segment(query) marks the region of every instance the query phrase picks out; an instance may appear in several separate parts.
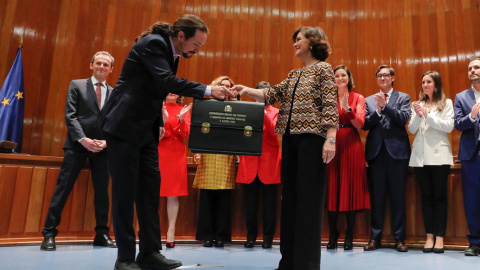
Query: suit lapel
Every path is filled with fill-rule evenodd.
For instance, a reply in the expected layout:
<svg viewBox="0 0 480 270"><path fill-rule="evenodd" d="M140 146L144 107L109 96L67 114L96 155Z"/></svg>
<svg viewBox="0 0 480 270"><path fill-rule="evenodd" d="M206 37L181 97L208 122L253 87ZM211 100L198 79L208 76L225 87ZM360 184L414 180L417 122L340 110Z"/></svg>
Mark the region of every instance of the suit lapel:
<svg viewBox="0 0 480 270"><path fill-rule="evenodd" d="M392 105L396 103L399 95L397 91L395 90L393 90L391 95L389 99L387 104L388 104Z"/></svg>
<svg viewBox="0 0 480 270"><path fill-rule="evenodd" d="M93 85L91 78L88 78L86 82L86 88L88 93L94 101L96 108L100 107L98 105L98 104L96 95L94 86Z"/></svg>
<svg viewBox="0 0 480 270"><path fill-rule="evenodd" d="M112 90L112 86L111 88L107 83L107 90L105 99L104 103L105 105L107 101Z"/></svg>

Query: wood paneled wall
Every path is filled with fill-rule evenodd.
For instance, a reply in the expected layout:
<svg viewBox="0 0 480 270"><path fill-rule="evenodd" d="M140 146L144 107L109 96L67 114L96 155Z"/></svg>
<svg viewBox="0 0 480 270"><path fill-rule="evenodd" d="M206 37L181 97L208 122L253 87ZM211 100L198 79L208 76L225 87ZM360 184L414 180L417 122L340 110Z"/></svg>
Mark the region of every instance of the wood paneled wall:
<svg viewBox="0 0 480 270"><path fill-rule="evenodd" d="M25 121L22 152L37 155L63 156L62 147L66 131L64 123L64 105L67 88L70 80L92 76L88 66L91 56L98 50L108 50L116 58L115 68L107 83L114 85L118 77L125 58L137 35L156 21L161 20L171 23L183 13L192 13L198 15L206 22L211 31L207 43L198 55L189 60L182 59L178 76L209 84L216 75L229 74L235 82L251 86L262 80L278 83L285 78L289 70L300 66L300 62L294 57L291 36L295 29L302 25L320 26L326 31L334 52L328 60L333 66L345 64L352 70L356 86L355 91L367 96L379 90L373 73L380 64L391 64L396 70L395 88L408 93L416 101L421 83L421 75L428 70L438 70L443 78L447 97L454 99L455 94L469 86L466 69L468 57L480 54L480 40L477 27L480 23L480 0L264 0L36 0L9 0L0 2L0 81L4 79L12 63L21 35L24 41L23 55L25 78ZM451 136L454 154L458 152L459 133L454 131Z"/></svg>
<svg viewBox="0 0 480 270"><path fill-rule="evenodd" d="M39 242L42 238L41 231L44 224L50 200L54 190L62 158L0 154L0 218L0 245L23 242ZM94 230L95 224L93 197L94 193L88 169L83 169L62 213L62 219L57 240L62 241L92 241L95 234ZM445 243L449 245L468 245L467 237L468 230L464 213L460 171L459 165L454 165L451 170L448 182L448 219ZM409 170L406 193L406 240L409 245L414 244L420 248L425 238L425 233L421 208L421 200L419 187L413 176L413 170ZM197 224L198 190L192 188L196 170L196 164L188 164L189 196L180 197L180 206L176 229L176 239L192 241L195 237ZM244 201L243 188L240 184L239 189L232 191L232 239L246 241L246 231L244 221ZM367 242L370 238L370 211L358 212L354 236L356 242ZM166 198L162 198L159 209L162 235L164 240L168 226L168 220L166 210ZM390 210L387 206L384 229L383 242L390 243L394 242L390 219ZM328 218L325 210L323 225L322 241L328 241ZM341 213L339 222L341 237L339 241L343 241L344 233L346 228L344 217ZM277 230L274 239L279 241L280 207L277 207ZM277 205L280 206L281 191L277 193ZM259 226L259 235L258 240L262 240L262 226ZM135 221L135 228L138 233L138 225ZM260 209L259 217L261 221L262 214Z"/></svg>

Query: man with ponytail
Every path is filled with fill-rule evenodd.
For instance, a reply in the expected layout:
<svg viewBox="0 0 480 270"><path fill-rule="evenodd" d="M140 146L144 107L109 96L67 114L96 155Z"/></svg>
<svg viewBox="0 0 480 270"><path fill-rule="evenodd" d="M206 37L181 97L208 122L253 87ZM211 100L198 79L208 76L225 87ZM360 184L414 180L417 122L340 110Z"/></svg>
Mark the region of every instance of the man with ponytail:
<svg viewBox="0 0 480 270"><path fill-rule="evenodd" d="M234 95L225 86L210 86L176 77L176 73L180 56L189 58L196 54L206 42L209 29L199 17L192 15L183 15L173 25L163 22L157 22L139 36L126 58L121 74L108 102L99 117L99 124L103 129L109 149L109 163L112 181L112 213L115 238L118 248L118 254L114 270L165 269L173 269L182 265L181 261L167 259L158 251L162 249L160 234L158 209L159 205L160 175L158 164L158 154L159 128L163 126L162 116L162 103L168 93L199 98L210 96L219 99L224 99ZM139 245L140 251L136 259L136 238L133 224L135 204L139 227Z"/></svg>

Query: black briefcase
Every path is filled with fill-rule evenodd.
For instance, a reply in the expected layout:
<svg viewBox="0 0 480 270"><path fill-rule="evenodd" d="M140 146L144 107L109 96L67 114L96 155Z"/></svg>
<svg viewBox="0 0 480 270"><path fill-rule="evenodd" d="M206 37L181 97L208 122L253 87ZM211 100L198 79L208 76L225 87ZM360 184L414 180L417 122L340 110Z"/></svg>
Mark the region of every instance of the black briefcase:
<svg viewBox="0 0 480 270"><path fill-rule="evenodd" d="M237 101L200 100L195 99L193 103L190 134L188 146L192 152L197 153L231 154L242 155L247 155L260 156L262 149L262 143L264 111L264 103Z"/></svg>

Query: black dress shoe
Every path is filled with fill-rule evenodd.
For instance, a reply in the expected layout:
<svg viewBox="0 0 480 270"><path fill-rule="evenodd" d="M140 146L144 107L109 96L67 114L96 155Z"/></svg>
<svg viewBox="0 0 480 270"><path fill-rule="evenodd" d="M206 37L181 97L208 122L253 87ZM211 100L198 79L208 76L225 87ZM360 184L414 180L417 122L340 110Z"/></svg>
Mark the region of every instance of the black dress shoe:
<svg viewBox="0 0 480 270"><path fill-rule="evenodd" d="M172 260L168 259L164 256L158 251L151 253L143 253L141 252L137 255L136 262L140 268L144 269L161 270L165 270L174 269L181 266L182 264L180 261L176 260Z"/></svg>
<svg viewBox="0 0 480 270"><path fill-rule="evenodd" d="M117 260L115 264L114 270L141 270L141 268L134 262L120 262Z"/></svg>
<svg viewBox="0 0 480 270"><path fill-rule="evenodd" d="M42 242L40 249L46 251L55 251L56 249L55 237L51 236L46 236Z"/></svg>
<svg viewBox="0 0 480 270"><path fill-rule="evenodd" d="M262 248L267 249L273 248L272 247L272 242L270 241L264 241L262 245Z"/></svg>
<svg viewBox="0 0 480 270"><path fill-rule="evenodd" d="M93 244L93 246L101 246L105 247L116 248L117 246L109 236L108 234L97 234L94 239Z"/></svg>
<svg viewBox="0 0 480 270"><path fill-rule="evenodd" d="M224 242L222 240L219 240L215 241L215 247L224 247Z"/></svg>
<svg viewBox="0 0 480 270"><path fill-rule="evenodd" d="M433 252L436 253L444 253L444 248L433 248Z"/></svg>
<svg viewBox="0 0 480 270"><path fill-rule="evenodd" d="M478 255L480 252L480 245L474 244L470 244L470 245L465 251L465 256L478 256Z"/></svg>
<svg viewBox="0 0 480 270"><path fill-rule="evenodd" d="M204 247L212 247L213 245L212 241L210 240L205 240L203 244Z"/></svg>
<svg viewBox="0 0 480 270"><path fill-rule="evenodd" d="M244 247L247 248L253 248L255 243L255 241L251 240L247 240L247 242L245 242Z"/></svg>

